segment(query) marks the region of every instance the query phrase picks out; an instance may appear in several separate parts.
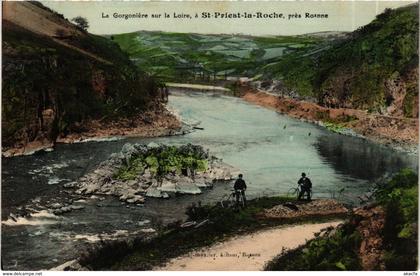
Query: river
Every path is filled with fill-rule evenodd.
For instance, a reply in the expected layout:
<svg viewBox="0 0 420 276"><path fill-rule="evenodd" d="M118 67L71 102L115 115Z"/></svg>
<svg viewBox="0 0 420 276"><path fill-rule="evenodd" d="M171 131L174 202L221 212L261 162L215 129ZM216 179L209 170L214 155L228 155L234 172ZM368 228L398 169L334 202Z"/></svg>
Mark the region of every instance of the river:
<svg viewBox="0 0 420 276"><path fill-rule="evenodd" d="M76 180L91 170L112 153L120 151L124 143L146 143L153 142L177 145L187 143L199 144L209 149L212 154L240 169L248 186L247 198L282 194L295 185L302 171L306 172L313 182L314 197L329 197L344 188L339 198L346 203L358 204L357 197L368 191L376 180L404 168L418 169L418 156L395 151L362 139L334 134L321 127L300 121L248 103L240 99L219 94L192 92L175 92L170 96L169 107L175 110L187 121L197 123L204 129L181 136L143 139L129 138L104 142L91 142L68 145L58 145L53 152L35 155L2 159L2 263L4 269L19 270L35 270L51 268L76 257L93 242L101 238L124 237L135 231L150 233L160 225L185 218L184 211L186 206L199 200L205 203L215 202L230 190L230 185L219 183L212 189L195 196L181 196L167 200L147 199L145 205L126 205L113 198L103 198L81 199L67 193L61 185ZM15 222L7 218L10 212L17 213L22 205L28 210L37 210L40 202L58 202L75 200L86 208L59 216L53 216L45 212L36 213L31 219L22 219Z"/></svg>

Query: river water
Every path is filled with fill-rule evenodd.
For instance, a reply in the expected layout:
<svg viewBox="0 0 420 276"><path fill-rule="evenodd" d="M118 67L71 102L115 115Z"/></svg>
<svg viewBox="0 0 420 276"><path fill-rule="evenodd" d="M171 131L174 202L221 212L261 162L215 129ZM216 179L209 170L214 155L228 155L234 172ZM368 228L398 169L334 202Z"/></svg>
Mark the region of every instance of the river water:
<svg viewBox="0 0 420 276"><path fill-rule="evenodd" d="M65 183L74 181L91 170L112 153L120 151L124 143L145 143L154 142L179 145L186 143L199 144L209 149L212 154L240 169L248 186L247 198L282 194L295 185L302 171L306 172L313 182L314 197L329 197L344 188L339 198L346 203L358 204L357 197L368 191L376 180L404 168L418 169L418 155L401 153L365 140L331 133L318 126L300 121L248 103L241 99L217 94L188 92L183 93L175 92L170 97L169 106L177 111L186 121L197 123L204 129L182 136L144 139L132 138L103 142L92 142L69 145L58 145L53 152L30 156L2 159L2 264L4 269L19 270L27 269L31 270L48 269L76 257L92 243L102 238L123 237L134 231L149 233L159 225L185 218L185 207L194 202L200 201L209 203L217 201L230 190L231 185L219 183L211 190L205 190L202 195L176 197L167 200L147 199L143 206L122 204L114 198L96 199L81 199L68 194L61 186ZM39 210L40 203L65 202L71 198L86 208L55 217L42 210L28 219L20 219L16 222L7 217L11 213L18 213L22 205L28 210Z"/></svg>

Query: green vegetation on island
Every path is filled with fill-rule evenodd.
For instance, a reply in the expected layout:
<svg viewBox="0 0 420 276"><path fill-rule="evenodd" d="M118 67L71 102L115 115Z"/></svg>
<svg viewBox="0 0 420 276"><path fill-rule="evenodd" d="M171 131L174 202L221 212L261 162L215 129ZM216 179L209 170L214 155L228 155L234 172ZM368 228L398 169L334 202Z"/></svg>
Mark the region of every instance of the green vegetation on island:
<svg viewBox="0 0 420 276"><path fill-rule="evenodd" d="M148 169L155 178L159 179L168 174L169 173L173 173L179 175L184 171L188 170L192 172L203 172L207 170L208 166L208 155L201 147L192 145L186 145L178 147L174 146L163 146L151 148L143 153L139 152L131 157L127 162L127 163L120 168L114 177L120 180L126 181L135 179L147 169Z"/></svg>

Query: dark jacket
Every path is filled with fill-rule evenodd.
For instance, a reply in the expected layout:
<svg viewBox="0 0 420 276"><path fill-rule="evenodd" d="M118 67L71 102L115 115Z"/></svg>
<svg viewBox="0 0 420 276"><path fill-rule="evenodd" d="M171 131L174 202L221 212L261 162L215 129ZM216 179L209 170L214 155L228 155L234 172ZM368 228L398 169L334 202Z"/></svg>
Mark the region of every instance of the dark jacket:
<svg viewBox="0 0 420 276"><path fill-rule="evenodd" d="M302 188L310 189L312 188L312 184L310 179L306 177L304 179L303 177L299 179L298 184L302 186Z"/></svg>
<svg viewBox="0 0 420 276"><path fill-rule="evenodd" d="M236 190L245 190L247 187L245 181L242 179L238 179L235 181L234 188Z"/></svg>

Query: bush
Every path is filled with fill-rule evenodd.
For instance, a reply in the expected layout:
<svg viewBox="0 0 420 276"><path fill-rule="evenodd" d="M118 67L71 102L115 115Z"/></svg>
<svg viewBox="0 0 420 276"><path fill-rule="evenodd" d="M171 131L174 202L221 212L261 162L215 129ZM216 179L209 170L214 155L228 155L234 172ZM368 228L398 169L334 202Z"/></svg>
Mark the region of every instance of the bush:
<svg viewBox="0 0 420 276"><path fill-rule="evenodd" d="M418 240L417 234L418 216L418 176L410 170L405 169L392 178L387 184L378 185L376 193L376 197L381 204L385 207L386 213L385 223L383 231L385 255L384 258L385 265L387 270L417 270L417 258L418 250L417 246Z"/></svg>
<svg viewBox="0 0 420 276"><path fill-rule="evenodd" d="M338 229L335 233L327 237L319 237L309 242L305 245L281 255L266 265L265 270L300 270L317 270L360 270L361 268L360 261L358 255L358 250L361 242L360 235L356 230L354 226L350 224L346 224L343 228Z"/></svg>
<svg viewBox="0 0 420 276"><path fill-rule="evenodd" d="M114 178L125 181L130 180L134 180L138 176L143 173L145 169L149 169L152 175L158 179L170 173L181 174L184 170L189 170L193 172L205 172L208 168L208 154L199 146L189 144L180 147L170 146L163 146L153 149L149 149L147 153L133 156L126 165L123 165L114 176Z"/></svg>

